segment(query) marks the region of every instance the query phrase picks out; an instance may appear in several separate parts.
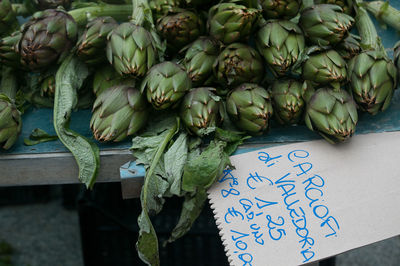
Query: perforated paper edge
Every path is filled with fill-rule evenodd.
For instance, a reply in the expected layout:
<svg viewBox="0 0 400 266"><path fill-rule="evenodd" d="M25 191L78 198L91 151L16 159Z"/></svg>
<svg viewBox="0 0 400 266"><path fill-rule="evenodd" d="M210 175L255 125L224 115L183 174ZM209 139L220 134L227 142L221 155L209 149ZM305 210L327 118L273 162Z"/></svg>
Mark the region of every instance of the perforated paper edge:
<svg viewBox="0 0 400 266"><path fill-rule="evenodd" d="M218 214L215 206L215 202L212 200L211 196L211 192L207 191L208 198L209 200L209 204L214 216L215 222L218 229L221 240L224 247L224 249L229 265L234 266L235 266L233 263L233 259L231 256L230 251L228 245L229 244L228 241L223 232L223 229L221 225L222 223L221 219L222 219Z"/></svg>

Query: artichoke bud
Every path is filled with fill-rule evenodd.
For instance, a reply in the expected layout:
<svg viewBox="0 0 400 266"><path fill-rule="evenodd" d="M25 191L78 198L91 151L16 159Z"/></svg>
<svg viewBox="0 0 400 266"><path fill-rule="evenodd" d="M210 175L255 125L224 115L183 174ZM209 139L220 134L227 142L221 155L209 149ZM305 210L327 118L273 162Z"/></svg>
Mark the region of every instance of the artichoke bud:
<svg viewBox="0 0 400 266"><path fill-rule="evenodd" d="M100 141L112 141L117 142L121 141L130 135L134 134L146 124L149 112L149 107L145 97L141 94L139 90L134 87L125 85L117 85L101 93L97 98L93 106L92 115L90 126L95 138Z"/></svg>
<svg viewBox="0 0 400 266"><path fill-rule="evenodd" d="M193 85L208 85L212 83L214 79L213 70L213 66L219 54L219 46L216 40L206 37L201 37L188 46L185 56L183 60L183 64L189 76L192 81Z"/></svg>
<svg viewBox="0 0 400 266"><path fill-rule="evenodd" d="M304 98L307 88L306 82L300 82L296 80L290 79L284 79L280 80L276 80L271 87L275 118L281 124L290 125L297 124L301 121L303 113L306 103Z"/></svg>
<svg viewBox="0 0 400 266"><path fill-rule="evenodd" d="M55 76L54 75L50 75L42 80L41 82L40 89L40 95L43 97L54 98L55 92L55 87L56 85L55 80Z"/></svg>
<svg viewBox="0 0 400 266"><path fill-rule="evenodd" d="M21 114L14 103L9 97L4 94L0 94L0 146L6 150L12 147L17 140L22 128L22 123Z"/></svg>
<svg viewBox="0 0 400 266"><path fill-rule="evenodd" d="M239 85L243 83L257 83L261 81L264 75L264 69L261 57L257 51L251 47L247 45L239 43L235 43L226 47L220 54L217 59L214 69L217 80L221 85L230 87Z"/></svg>
<svg viewBox="0 0 400 266"><path fill-rule="evenodd" d="M94 65L95 64L101 63L106 59L105 55L105 51L107 43L107 36L114 28L118 26L117 22L111 17L98 17L88 23L85 30L80 38L77 43L77 53L78 57L88 64Z"/></svg>
<svg viewBox="0 0 400 266"><path fill-rule="evenodd" d="M54 9L60 6L61 6L66 9L68 9L70 6L72 1L70 0L33 0L34 3L37 9L39 10Z"/></svg>
<svg viewBox="0 0 400 266"><path fill-rule="evenodd" d="M270 20L257 32L256 41L257 48L266 61L268 65L275 74L275 75L280 76L285 75L295 64L299 59L303 53L305 48L305 42L302 31L296 24L289 21Z"/></svg>
<svg viewBox="0 0 400 266"><path fill-rule="evenodd" d="M135 77L143 77L152 66L157 62L158 58L157 42L152 33L147 30L143 27L129 22L121 24L113 30L112 30L108 36L107 49L107 58L117 72L122 75L125 74Z"/></svg>
<svg viewBox="0 0 400 266"><path fill-rule="evenodd" d="M77 25L73 18L66 12L60 9L50 9L35 13L29 21L21 27L22 36L16 47L21 57L21 63L33 71L41 70L48 67L53 64L60 62L71 49L75 43L77 35Z"/></svg>
<svg viewBox="0 0 400 266"><path fill-rule="evenodd" d="M3 36L8 34L12 32L17 29L18 29L18 23L16 15L12 8L12 4L10 0L0 0L0 36Z"/></svg>
<svg viewBox="0 0 400 266"><path fill-rule="evenodd" d="M248 8L245 6L233 3L223 3L213 6L209 11L208 26L210 35L216 39L226 44L230 44L248 38L252 32L255 25L258 20L259 10L252 8Z"/></svg>
<svg viewBox="0 0 400 266"><path fill-rule="evenodd" d="M157 20L166 15L170 12L173 12L179 9L179 7L182 3L182 0L149 0L149 5L150 7L155 20Z"/></svg>
<svg viewBox="0 0 400 266"><path fill-rule="evenodd" d="M393 62L386 55L384 51L378 51L373 50L369 51L364 51L349 61L349 74L350 84L353 94L355 100L361 109L370 113L371 114L376 114L380 111L386 110L390 104L392 98L397 84L397 70Z"/></svg>
<svg viewBox="0 0 400 266"><path fill-rule="evenodd" d="M326 88L321 88L316 91L307 104L305 119L305 123L310 130L317 132L329 142L333 144L338 142L342 142L350 138L354 134L358 120L357 106L352 97L344 90L334 90Z"/></svg>
<svg viewBox="0 0 400 266"><path fill-rule="evenodd" d="M326 4L337 5L341 7L344 13L348 15L352 15L353 13L353 11L352 7L348 4L348 0L315 0L315 4Z"/></svg>
<svg viewBox="0 0 400 266"><path fill-rule="evenodd" d="M336 5L320 4L304 9L301 14L299 24L303 30L306 37L314 44L325 47L328 46L332 46L338 43L347 37L348 33L354 22L354 19L350 16L342 12L342 8Z"/></svg>
<svg viewBox="0 0 400 266"><path fill-rule="evenodd" d="M352 34L350 34L334 48L341 55L343 59L348 60L349 60L360 53L361 52L360 37Z"/></svg>
<svg viewBox="0 0 400 266"><path fill-rule="evenodd" d="M324 50L316 49L311 52L306 60L303 64L302 73L304 79L310 81L314 82L318 84L329 84L335 88L340 88L341 83L347 82L347 74L346 63L344 59L334 50Z"/></svg>
<svg viewBox="0 0 400 266"><path fill-rule="evenodd" d="M180 116L183 122L186 126L190 132L201 137L204 130L210 127L216 127L222 123L223 115L223 104L220 98L214 94L215 90L214 88L206 87L201 87L193 89L188 93L185 96L182 101L180 109Z"/></svg>
<svg viewBox="0 0 400 266"><path fill-rule="evenodd" d="M9 36L5 37L0 40L0 63L3 65L15 68L22 68L21 63L21 59L19 53L16 51L15 46L19 41L22 35L19 31L15 32Z"/></svg>
<svg viewBox="0 0 400 266"><path fill-rule="evenodd" d="M187 91L191 90L191 81L185 70L179 65L169 61L167 61L156 65L151 68L142 83L141 88L142 93L146 93L148 102L152 104L155 109L160 110L170 108L174 108Z"/></svg>
<svg viewBox="0 0 400 266"><path fill-rule="evenodd" d="M157 29L160 34L167 42L168 49L175 52L197 39L203 32L204 24L198 15L190 11L183 10L178 12L171 12L167 15L158 20Z"/></svg>
<svg viewBox="0 0 400 266"><path fill-rule="evenodd" d="M112 66L108 65L105 65L105 66L96 71L94 75L93 80L92 86L93 88L93 92L96 96L97 97L104 91L116 85L129 85L133 86L135 83L135 79L129 77L125 77L120 75L114 70Z"/></svg>
<svg viewBox="0 0 400 266"><path fill-rule="evenodd" d="M273 112L272 104L270 95L268 91L262 87L256 84L244 83L234 89L227 95L226 104L226 110L233 123L241 130L253 135L257 135L261 134L269 129L270 122Z"/></svg>
<svg viewBox="0 0 400 266"><path fill-rule="evenodd" d="M263 14L265 18L270 19L290 19L294 17L298 14L300 7L300 1L298 0L260 0L259 3L260 3L263 10Z"/></svg>

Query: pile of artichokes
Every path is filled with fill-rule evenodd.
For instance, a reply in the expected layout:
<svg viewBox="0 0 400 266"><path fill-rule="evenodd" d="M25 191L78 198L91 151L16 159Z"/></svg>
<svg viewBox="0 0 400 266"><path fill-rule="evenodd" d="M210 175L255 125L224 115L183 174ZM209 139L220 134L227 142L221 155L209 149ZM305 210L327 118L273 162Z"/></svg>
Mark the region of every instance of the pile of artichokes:
<svg viewBox="0 0 400 266"><path fill-rule="evenodd" d="M201 137L210 134L212 128L224 127L253 136L267 134L272 123L284 126L304 124L331 143L343 142L355 134L359 111L374 115L387 109L397 85L398 74L396 66L386 53L367 12L368 5L359 0L350 1L336 0L248 0L204 1L182 0L133 0L131 4L121 0L76 4L69 0L27 0L22 4L7 0L0 0L0 59L2 70L0 102L0 143L2 148L9 149L16 140L22 125L20 106L29 104L38 107L53 107L56 84L56 73L59 65L68 57L74 56L88 68L89 75L76 92L81 108L92 108L93 112L90 126L97 141L119 142L139 134L153 118L168 112L176 113L189 135ZM397 49L395 61L400 68L399 49Z"/></svg>
<svg viewBox="0 0 400 266"><path fill-rule="evenodd" d="M95 138L100 141L121 141L139 132L146 124L148 115L153 110L179 112L182 120L190 133L202 136L204 129L221 126L224 120L230 120L238 129L251 135L266 134L273 120L282 125L306 124L308 128L320 134L331 143L342 142L354 134L357 122L357 110L375 114L388 108L397 82L396 68L382 47L364 45L371 36L361 36L369 33L359 29L359 36L348 33L358 22L370 19L360 1L355 1L351 7L343 1L305 1L295 0L223 1L219 3L178 0L134 0L153 14L148 20L133 10L132 19L123 12L114 9L133 9L123 1L113 1L109 12L104 12L104 4L92 4L90 19L82 19L83 8L74 8L70 1L36 0L30 5L13 3L8 0L2 0L0 7L0 58L5 76L12 68L14 74L26 76L26 80L20 80L16 89L24 92L26 102L41 107L51 107L53 103L55 70L65 57L72 53L88 66L92 77L85 84L86 95L92 95L93 108L93 115L90 125ZM2 140L3 148L11 147L16 138ZM25 17L25 23L18 25L18 17ZM21 127L12 127L13 133L18 134ZM35 82L30 81L32 73L37 77ZM210 108L209 102L215 102L216 107ZM203 104L196 105L201 97ZM125 94L126 100L120 99Z"/></svg>

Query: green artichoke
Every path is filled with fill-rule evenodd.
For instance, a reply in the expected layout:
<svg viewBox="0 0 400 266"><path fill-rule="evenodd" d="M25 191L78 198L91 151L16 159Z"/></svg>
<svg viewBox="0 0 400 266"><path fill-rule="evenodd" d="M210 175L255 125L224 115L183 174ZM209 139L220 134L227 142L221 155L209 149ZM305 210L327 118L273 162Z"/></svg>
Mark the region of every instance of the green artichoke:
<svg viewBox="0 0 400 266"><path fill-rule="evenodd" d="M183 60L183 64L189 76L192 81L193 85L209 85L214 79L213 70L213 66L218 56L219 52L219 46L217 42L213 39L206 37L200 37L188 47L185 56Z"/></svg>
<svg viewBox="0 0 400 266"><path fill-rule="evenodd" d="M223 117L223 106L222 102L220 98L214 94L215 89L207 87L199 87L191 90L183 99L180 110L180 116L183 122L191 133L201 136L204 134L204 130L210 127L214 127L219 125L222 121Z"/></svg>
<svg viewBox="0 0 400 266"><path fill-rule="evenodd" d="M262 59L258 52L251 47L247 45L239 43L234 43L225 48L218 57L216 63L214 70L217 81L223 85L228 87L237 86L243 83L257 83L261 81L264 76L264 71Z"/></svg>
<svg viewBox="0 0 400 266"><path fill-rule="evenodd" d="M157 29L160 34L167 42L168 49L171 51L178 51L185 46L190 43L197 39L203 32L204 24L198 15L193 12L184 10L179 12L171 12L167 15L163 17L158 21L157 25Z"/></svg>
<svg viewBox="0 0 400 266"><path fill-rule="evenodd" d="M3 65L15 68L21 68L21 59L19 53L16 52L15 46L21 38L22 34L18 31L19 32L15 32L10 36L5 37L0 40L0 63Z"/></svg>
<svg viewBox="0 0 400 266"><path fill-rule="evenodd" d="M304 9L301 14L299 24L303 30L305 35L311 42L320 46L331 46L338 43L347 37L349 29L353 26L354 20L352 17L342 12L342 8L336 5L320 4Z"/></svg>
<svg viewBox="0 0 400 266"><path fill-rule="evenodd" d="M184 95L188 91L191 89L191 81L185 70L180 65L167 61L156 65L151 68L142 83L141 88L142 93L146 93L148 102L152 104L155 109L160 110L172 107L173 108Z"/></svg>
<svg viewBox="0 0 400 266"><path fill-rule="evenodd" d="M346 38L335 47L335 50L341 55L343 59L348 60L349 60L360 53L361 52L360 37L357 36L352 34L349 34Z"/></svg>
<svg viewBox="0 0 400 266"><path fill-rule="evenodd" d="M103 62L106 58L105 53L107 42L107 36L112 30L118 26L117 22L111 17L98 17L87 24L86 28L77 43L77 53L78 57L88 64L94 65Z"/></svg>
<svg viewBox="0 0 400 266"><path fill-rule="evenodd" d="M41 70L51 65L60 61L68 54L75 43L77 35L77 24L67 12L60 10L49 9L44 11L35 13L32 17L30 21L23 25L21 30L22 36L16 47L21 57L22 64L33 71Z"/></svg>
<svg viewBox="0 0 400 266"><path fill-rule="evenodd" d="M267 90L257 84L245 83L232 90L227 96L226 103L226 110L233 123L240 129L252 135L258 135L268 130L273 112L270 94L269 94Z"/></svg>
<svg viewBox="0 0 400 266"><path fill-rule="evenodd" d="M16 107L13 101L9 97L4 94L0 94L0 144L3 149L8 149L12 147L17 140L22 128L22 123L21 114Z"/></svg>
<svg viewBox="0 0 400 266"><path fill-rule="evenodd" d="M54 75L50 75L42 80L41 84L40 88L41 87L40 93L42 97L45 97L54 98L55 94L55 85L56 87L55 81L55 77Z"/></svg>
<svg viewBox="0 0 400 266"><path fill-rule="evenodd" d="M12 6L10 0L0 0L0 36L4 36L12 32L17 29L19 24L18 23L15 12L13 11Z"/></svg>
<svg viewBox="0 0 400 266"><path fill-rule="evenodd" d="M303 78L306 80L312 81L319 84L330 84L334 87L340 87L340 84L347 80L347 76L346 63L342 57L334 50L321 51L317 50L316 52L312 52L307 59L303 65L302 72Z"/></svg>
<svg viewBox="0 0 400 266"><path fill-rule="evenodd" d="M60 6L61 6L66 9L68 9L70 6L72 1L70 0L33 0L34 3L37 9L39 10L54 9Z"/></svg>
<svg viewBox="0 0 400 266"><path fill-rule="evenodd" d="M326 4L337 5L341 7L344 13L350 15L354 12L353 11L352 7L348 4L348 0L316 0L315 3L316 4Z"/></svg>
<svg viewBox="0 0 400 266"><path fill-rule="evenodd" d="M333 90L326 88L321 88L316 91L307 104L305 119L305 123L310 130L317 132L329 142L333 144L334 143L345 141L354 134L358 120L357 106L352 97L344 90Z"/></svg>
<svg viewBox="0 0 400 266"><path fill-rule="evenodd" d="M156 63L158 58L157 41L153 35L143 27L129 22L121 24L110 33L108 37L107 52L107 57L109 61L114 67L117 72L121 74L129 74L136 77L143 77L151 67Z"/></svg>
<svg viewBox="0 0 400 266"><path fill-rule="evenodd" d="M305 82L303 83L296 80L290 79L280 79L282 80L277 80L272 84L271 89L273 104L275 112L274 112L276 120L281 124L289 125L298 124L302 120L302 116L305 108L305 101L303 97L306 93L307 87Z"/></svg>
<svg viewBox="0 0 400 266"><path fill-rule="evenodd" d="M301 29L294 23L289 21L269 20L258 32L256 36L256 41L257 49L264 58L271 69L276 75L281 76L285 74L297 61L302 53L304 52L305 46L305 41Z"/></svg>
<svg viewBox="0 0 400 266"><path fill-rule="evenodd" d="M230 44L242 40L246 39L251 34L256 23L258 19L259 10L252 8L248 8L242 5L237 4L233 3L222 3L214 6L209 10L208 26L210 35L225 44Z"/></svg>
<svg viewBox="0 0 400 266"><path fill-rule="evenodd" d="M386 55L384 51L370 50L372 51L364 51L349 61L349 71L350 85L352 89L354 99L362 109L372 114L376 114L380 111L383 111L387 109L392 98L397 82L397 71L394 64Z"/></svg>
<svg viewBox="0 0 400 266"><path fill-rule="evenodd" d="M108 65L106 65L101 68L95 72L93 79L92 88L93 86L93 92L96 96L97 97L104 91L116 85L128 85L132 86L135 84L135 80L133 78L121 76L114 70L112 66Z"/></svg>
<svg viewBox="0 0 400 266"><path fill-rule="evenodd" d="M290 19L296 16L299 11L300 7L300 1L298 0L259 0L259 4L260 3L263 10L263 14L265 18L270 19Z"/></svg>
<svg viewBox="0 0 400 266"><path fill-rule="evenodd" d="M170 12L172 12L178 10L182 3L182 0L149 0L149 5L152 11L153 16L156 20L166 15Z"/></svg>
<svg viewBox="0 0 400 266"><path fill-rule="evenodd" d="M116 142L121 141L130 135L132 135L142 128L146 124L149 112L148 104L144 96L142 96L139 90L131 86L123 85L117 85L101 93L96 100L93 106L93 114L90 123L91 128L95 138L100 141L112 141Z"/></svg>

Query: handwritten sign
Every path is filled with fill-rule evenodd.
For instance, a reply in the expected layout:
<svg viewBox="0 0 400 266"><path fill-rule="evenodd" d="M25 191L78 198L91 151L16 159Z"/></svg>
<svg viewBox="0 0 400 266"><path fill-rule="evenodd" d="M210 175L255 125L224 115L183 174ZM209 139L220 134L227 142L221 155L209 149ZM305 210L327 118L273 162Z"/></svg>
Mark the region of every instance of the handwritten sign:
<svg viewBox="0 0 400 266"><path fill-rule="evenodd" d="M400 234L400 209L397 205L400 201L400 132L390 132L355 136L350 142L336 146L331 145L323 141L314 141L268 148L230 157L236 170L225 170L223 175L215 185L209 189L209 198L230 264L235 265L261 266L268 265L299 265L315 261Z"/></svg>

